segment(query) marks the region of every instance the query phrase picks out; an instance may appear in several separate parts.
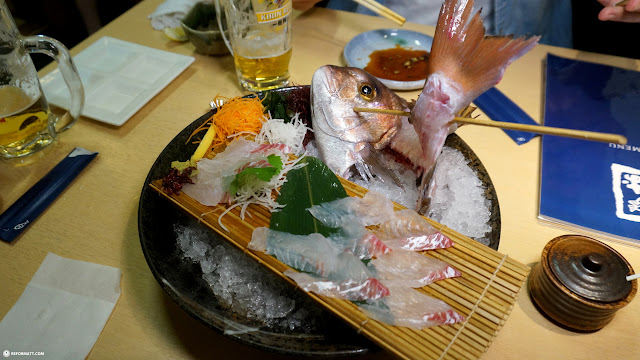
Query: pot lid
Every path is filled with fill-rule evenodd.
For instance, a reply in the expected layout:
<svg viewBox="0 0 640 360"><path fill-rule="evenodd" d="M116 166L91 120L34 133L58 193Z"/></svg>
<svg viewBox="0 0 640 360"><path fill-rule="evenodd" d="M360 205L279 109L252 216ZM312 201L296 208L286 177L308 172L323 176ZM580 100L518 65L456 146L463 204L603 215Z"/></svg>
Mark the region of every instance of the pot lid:
<svg viewBox="0 0 640 360"><path fill-rule="evenodd" d="M626 297L632 289L632 282L625 280L630 270L626 261L614 250L608 246L596 240L587 237L570 235L558 238L548 252L547 259L551 270L557 279L572 292L589 300L601 302L616 302Z"/></svg>

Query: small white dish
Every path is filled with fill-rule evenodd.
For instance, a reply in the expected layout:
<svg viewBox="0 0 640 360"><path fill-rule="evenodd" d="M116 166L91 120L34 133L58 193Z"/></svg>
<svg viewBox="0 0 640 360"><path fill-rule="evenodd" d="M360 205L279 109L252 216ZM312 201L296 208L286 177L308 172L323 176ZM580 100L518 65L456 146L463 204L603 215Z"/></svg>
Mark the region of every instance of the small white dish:
<svg viewBox="0 0 640 360"><path fill-rule="evenodd" d="M195 59L191 57L151 48L110 37L103 37L72 58L80 74L85 94L85 104L81 115L116 126L122 125L142 107L190 65ZM42 88L49 103L64 108L68 108L70 96L58 68L43 77L41 81Z"/></svg>
<svg viewBox="0 0 640 360"><path fill-rule="evenodd" d="M425 34L409 30L395 29L378 29L359 34L349 41L344 49L344 55L347 65L351 67L365 68L370 61L369 56L373 51L393 48L397 45L414 50L421 50L430 51L434 37ZM377 78L388 87L395 90L412 90L421 89L424 85L425 80L409 81L400 81Z"/></svg>

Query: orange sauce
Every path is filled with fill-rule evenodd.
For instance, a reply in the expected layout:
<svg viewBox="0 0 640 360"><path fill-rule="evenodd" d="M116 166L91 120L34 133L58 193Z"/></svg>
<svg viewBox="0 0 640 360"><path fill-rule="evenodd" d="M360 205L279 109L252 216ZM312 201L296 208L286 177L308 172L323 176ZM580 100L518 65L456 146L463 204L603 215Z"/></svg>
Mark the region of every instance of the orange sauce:
<svg viewBox="0 0 640 360"><path fill-rule="evenodd" d="M364 70L377 77L390 80L405 81L412 81L426 79L427 73L427 61L429 56L429 52L422 50L413 50L401 47L399 44L393 48L375 51L369 56L370 60Z"/></svg>

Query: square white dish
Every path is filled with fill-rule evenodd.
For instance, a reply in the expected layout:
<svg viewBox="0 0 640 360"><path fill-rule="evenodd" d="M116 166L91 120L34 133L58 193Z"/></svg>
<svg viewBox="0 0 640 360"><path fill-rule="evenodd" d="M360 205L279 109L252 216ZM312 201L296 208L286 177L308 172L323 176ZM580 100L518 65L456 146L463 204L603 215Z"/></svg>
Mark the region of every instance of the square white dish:
<svg viewBox="0 0 640 360"><path fill-rule="evenodd" d="M100 39L72 58L78 70L85 91L85 104L81 115L116 126L122 125L143 106L187 68L195 59L191 57L160 50L105 36ZM69 106L70 95L58 68L43 77L40 81L48 103L64 108Z"/></svg>

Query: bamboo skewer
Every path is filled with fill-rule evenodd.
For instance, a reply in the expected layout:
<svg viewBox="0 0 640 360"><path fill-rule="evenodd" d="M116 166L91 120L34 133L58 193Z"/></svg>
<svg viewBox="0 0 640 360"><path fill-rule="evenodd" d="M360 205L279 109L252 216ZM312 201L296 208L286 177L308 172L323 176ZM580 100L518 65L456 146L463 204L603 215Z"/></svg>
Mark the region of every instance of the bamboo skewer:
<svg viewBox="0 0 640 360"><path fill-rule="evenodd" d="M627 143L627 138L621 135L617 134L604 133L580 130L551 127L539 125L533 125L513 123L464 117L454 117L453 121L462 124L468 124L485 126L518 131L531 132L546 135L552 135L587 140L614 143L623 145ZM367 112L403 116L410 116L409 112L398 110L379 109L371 108L353 107L354 112Z"/></svg>
<svg viewBox="0 0 640 360"><path fill-rule="evenodd" d="M364 6L370 10L396 23L401 26L406 22L406 19L400 15L394 12L388 8L382 5L374 0L352 0L359 4Z"/></svg>

